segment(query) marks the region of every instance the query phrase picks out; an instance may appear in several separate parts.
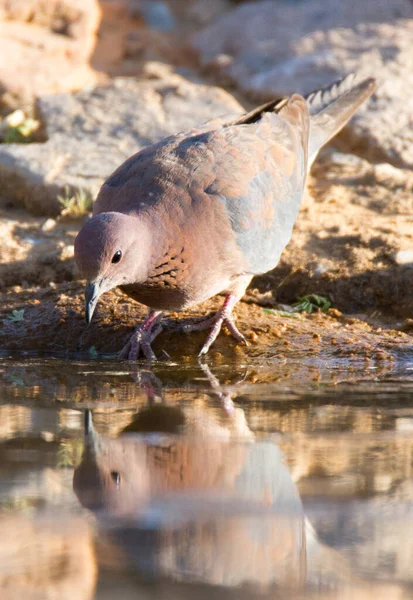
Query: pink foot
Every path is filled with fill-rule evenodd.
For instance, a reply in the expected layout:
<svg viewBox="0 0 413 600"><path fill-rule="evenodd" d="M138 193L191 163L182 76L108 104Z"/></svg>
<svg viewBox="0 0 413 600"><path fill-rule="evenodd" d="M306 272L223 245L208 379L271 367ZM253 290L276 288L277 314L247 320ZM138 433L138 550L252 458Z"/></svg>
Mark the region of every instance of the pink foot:
<svg viewBox="0 0 413 600"><path fill-rule="evenodd" d="M162 315L162 311L151 311L145 321L137 327L128 342L118 355L120 359L137 360L140 354L151 361L158 360L152 349L151 344L163 328L159 321Z"/></svg>
<svg viewBox="0 0 413 600"><path fill-rule="evenodd" d="M223 324L225 324L231 334L237 341L247 345L248 344L244 336L240 333L235 324L232 317L232 311L237 301L236 297L228 294L221 309L212 317L207 318L195 323L183 324L181 329L185 332L200 331L211 328L210 332L198 356L201 356L207 354L210 348L218 336Z"/></svg>

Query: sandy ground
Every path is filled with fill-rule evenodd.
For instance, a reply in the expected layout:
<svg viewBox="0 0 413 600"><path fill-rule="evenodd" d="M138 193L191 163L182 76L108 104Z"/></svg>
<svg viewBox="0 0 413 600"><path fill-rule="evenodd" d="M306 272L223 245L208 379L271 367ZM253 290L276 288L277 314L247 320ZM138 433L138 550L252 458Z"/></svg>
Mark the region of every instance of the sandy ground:
<svg viewBox="0 0 413 600"><path fill-rule="evenodd" d="M292 239L285 251L279 266L272 272L256 279L235 312L239 327L250 341L248 348L235 344L231 337L222 334L210 352L219 359L224 355L275 357L293 354L338 354L342 356L362 355L369 359L385 360L395 349L411 347L413 330L412 265L396 264L397 253L413 248L412 174L386 165L372 165L356 157L327 151L315 166ZM89 328L84 321L83 310L84 282L79 281L73 258L73 241L82 221L38 219L4 204L0 209L0 225L3 242L0 252L1 348L7 351L45 351L71 354L97 351L114 354L120 350L135 326L144 317L146 309L117 291L104 295L92 324ZM265 313L265 307L280 308L277 303L292 304L300 294L319 293L330 298L332 306L328 314L283 316ZM194 355L201 346L206 333L185 335L166 329L153 346L158 353L163 350L173 358ZM223 299L218 297L195 309L195 315L202 315L218 307ZM167 316L170 322L189 316L173 314ZM13 310L21 311L18 320L13 320Z"/></svg>

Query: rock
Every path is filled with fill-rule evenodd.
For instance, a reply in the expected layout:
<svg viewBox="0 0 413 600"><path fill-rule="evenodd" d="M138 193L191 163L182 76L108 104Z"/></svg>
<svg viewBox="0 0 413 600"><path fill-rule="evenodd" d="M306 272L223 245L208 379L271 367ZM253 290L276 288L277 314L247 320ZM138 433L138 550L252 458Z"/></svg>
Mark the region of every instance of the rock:
<svg viewBox="0 0 413 600"><path fill-rule="evenodd" d="M198 26L200 25L205 26L217 19L222 14L229 11L232 7L231 4L231 0L208 0L208 3L203 0L192 0L188 3L185 3L184 8L185 12L194 22Z"/></svg>
<svg viewBox="0 0 413 600"><path fill-rule="evenodd" d="M161 31L170 31L177 25L169 7L165 2L156 0L149 0L151 1L142 5L142 14L144 18L145 24L154 29Z"/></svg>
<svg viewBox="0 0 413 600"><path fill-rule="evenodd" d="M166 64L184 67L198 67L195 54L188 45L188 38L196 30L210 22L217 13L224 11L230 0L210 0L206 3L202 0L180 0L172 2L148 0L100 0L102 19L97 43L92 59L92 66L112 76L126 76L140 75L147 61L159 61ZM200 4L204 7L202 11L196 10Z"/></svg>
<svg viewBox="0 0 413 600"><path fill-rule="evenodd" d="M56 197L66 187L89 190L94 196L106 177L128 157L142 148L168 135L190 128L215 116L243 111L241 105L231 96L220 88L203 85L194 85L181 77L169 73L160 80L142 81L125 78L117 78L107 85L85 90L74 95L66 94L41 97L38 102L39 112L47 130L48 141L42 144L0 144L0 184L3 196L23 205L33 213L54 216L61 211Z"/></svg>
<svg viewBox="0 0 413 600"><path fill-rule="evenodd" d="M397 265L409 265L413 267L413 250L400 250L393 255L394 260Z"/></svg>
<svg viewBox="0 0 413 600"><path fill-rule="evenodd" d="M238 85L240 89L257 97L268 98L296 91L305 93L357 69L363 75L373 75L379 79L379 87L375 98L359 111L341 137L342 150L355 151L370 160L391 163L396 166L413 167L413 126L411 119L413 108L413 55L411 51L411 40L413 36L413 5L406 0L356 2L344 3L339 0L316 0L297 4L284 4L265 1L243 5L193 37L193 45L198 50L202 63Z"/></svg>
<svg viewBox="0 0 413 600"><path fill-rule="evenodd" d="M387 163L381 163L373 166L375 181L389 189L403 188L413 190L413 172L408 169L398 169Z"/></svg>
<svg viewBox="0 0 413 600"><path fill-rule="evenodd" d="M3 102L14 107L20 104L30 104L36 95L77 90L96 81L96 75L87 63L94 48L96 34L100 19L98 0L49 0L45 2L41 0L0 0L0 34L2 46L0 57L0 93L3 97Z"/></svg>
<svg viewBox="0 0 413 600"><path fill-rule="evenodd" d="M43 224L41 227L41 231L43 232L47 232L52 230L55 228L57 221L51 218L48 218Z"/></svg>

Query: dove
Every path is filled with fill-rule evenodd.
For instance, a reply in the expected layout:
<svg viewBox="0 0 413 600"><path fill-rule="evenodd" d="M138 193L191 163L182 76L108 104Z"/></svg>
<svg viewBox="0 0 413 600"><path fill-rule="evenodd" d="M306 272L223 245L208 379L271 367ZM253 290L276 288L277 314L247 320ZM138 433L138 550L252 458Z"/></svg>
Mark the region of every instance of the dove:
<svg viewBox="0 0 413 600"><path fill-rule="evenodd" d="M103 184L95 201L92 216L85 224L75 239L75 259L80 273L86 280L86 319L89 324L100 296L117 286L134 300L147 306L149 310L146 320L138 325L119 357L135 360L142 355L151 360L157 359L150 345L163 328L162 315L164 311L180 312L219 294L224 294L226 300L214 316L182 325L182 331L211 329L199 354L206 354L224 325L238 342L247 343L244 336L237 328L232 315L235 304L240 300L253 277L274 269L291 237L303 194L308 171L319 150L343 127L359 107L375 90L375 79L369 78L359 81L353 74L305 97L298 94L269 102L242 116L217 118L190 131L169 137L142 150L125 161Z"/></svg>

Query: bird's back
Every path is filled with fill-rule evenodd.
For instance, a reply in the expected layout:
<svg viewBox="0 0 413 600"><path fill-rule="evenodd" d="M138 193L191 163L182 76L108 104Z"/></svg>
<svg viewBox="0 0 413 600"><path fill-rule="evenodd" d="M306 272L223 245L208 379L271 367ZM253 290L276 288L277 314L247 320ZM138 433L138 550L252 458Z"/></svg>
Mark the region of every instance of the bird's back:
<svg viewBox="0 0 413 600"><path fill-rule="evenodd" d="M137 214L150 219L162 233L162 240L179 236L184 245L186 238L190 239L195 252L209 260L213 257L221 263L222 268L231 270L231 276L247 273L254 274L266 272L277 264L281 253L289 239L298 212L306 176L309 115L306 102L301 96L295 95L286 101L272 103L237 120L227 123L217 120L213 124L192 132L171 137L138 153L125 162L104 184L95 204L94 213L109 211ZM202 251L197 246L197 242L203 245Z"/></svg>

